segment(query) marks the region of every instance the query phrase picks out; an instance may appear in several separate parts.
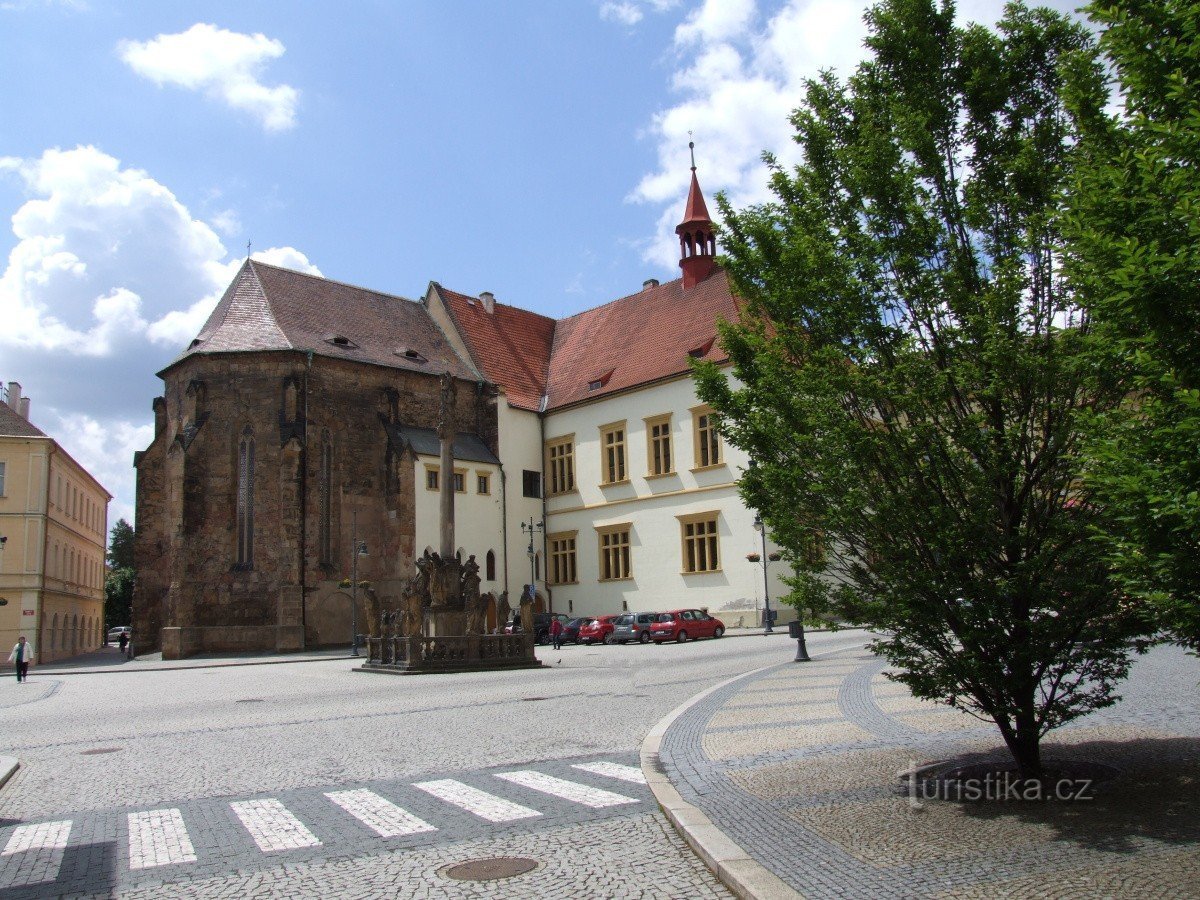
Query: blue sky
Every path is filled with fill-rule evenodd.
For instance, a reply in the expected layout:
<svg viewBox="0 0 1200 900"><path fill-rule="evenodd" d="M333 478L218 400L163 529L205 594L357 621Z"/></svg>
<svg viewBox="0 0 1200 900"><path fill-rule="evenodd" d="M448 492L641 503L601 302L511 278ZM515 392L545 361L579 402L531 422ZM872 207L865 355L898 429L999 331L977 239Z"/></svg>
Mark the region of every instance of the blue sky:
<svg viewBox="0 0 1200 900"><path fill-rule="evenodd" d="M491 290L500 300L559 317L635 292L647 276L667 280L678 275L673 227L682 212L688 178L687 133L695 137L700 180L709 198L722 189L739 205L764 199L763 149L794 158L786 116L798 101L803 79L828 66L847 73L861 55L863 3L855 0L517 0L509 2L118 2L114 0L0 0L0 351L0 380L20 382L33 401L31 419L90 469L115 496L109 519L133 518L132 452L149 444L157 372L189 342L250 248L261 259L417 300L432 279L464 294ZM959 18L991 23L1000 14L1000 0L960 2Z"/></svg>

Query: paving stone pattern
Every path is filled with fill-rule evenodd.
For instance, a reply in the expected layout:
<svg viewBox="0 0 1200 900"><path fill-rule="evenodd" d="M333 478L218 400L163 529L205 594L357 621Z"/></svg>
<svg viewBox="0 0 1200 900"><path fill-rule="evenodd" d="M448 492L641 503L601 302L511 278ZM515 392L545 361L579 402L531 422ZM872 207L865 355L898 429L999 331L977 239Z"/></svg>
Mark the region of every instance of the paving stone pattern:
<svg viewBox="0 0 1200 900"><path fill-rule="evenodd" d="M1195 787L1200 771L1200 706L1195 701L1200 669L1196 659L1175 648L1158 648L1136 662L1121 703L1057 730L1045 742L1045 758L1098 762L1119 769L1119 777L1095 787L1091 801L970 804L908 797L897 774L915 764L944 759L982 760L1007 756L995 728L950 709L919 701L884 676L885 662L856 649L803 664L788 663L732 682L686 711L665 734L659 760L681 794L768 869L808 897L1062 897L1200 898L1200 821Z"/></svg>

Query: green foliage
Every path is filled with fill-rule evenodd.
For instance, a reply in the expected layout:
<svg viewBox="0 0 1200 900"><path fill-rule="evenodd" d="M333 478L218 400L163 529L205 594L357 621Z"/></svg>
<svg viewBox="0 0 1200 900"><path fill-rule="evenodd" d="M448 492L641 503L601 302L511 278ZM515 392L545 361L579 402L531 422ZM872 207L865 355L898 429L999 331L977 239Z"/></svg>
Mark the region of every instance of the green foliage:
<svg viewBox="0 0 1200 900"><path fill-rule="evenodd" d="M1071 237L1075 250L1069 271L1097 322L1095 346L1099 365L1131 372L1137 385L1136 399L1129 407L1097 416L1092 424L1094 464L1087 475L1093 491L1117 521L1117 527L1097 532L1106 558L1130 594L1151 602L1164 629L1181 642L1200 649L1200 355L1200 142L1200 3L1183 0L1124 0L1091 4L1087 12L1105 27L1100 42L1118 78L1124 103L1123 117L1098 120L1090 131L1072 197Z"/></svg>
<svg viewBox="0 0 1200 900"><path fill-rule="evenodd" d="M104 618L107 628L131 625L133 591L136 574L134 558L134 530L125 519L119 519L111 530L107 561L109 569L105 582Z"/></svg>
<svg viewBox="0 0 1200 900"><path fill-rule="evenodd" d="M699 394L719 411L724 436L756 460L742 480L743 497L760 511L797 572L793 597L816 612L870 626L885 635L874 644L917 696L941 701L995 722L1024 774L1040 774L1039 740L1049 729L1114 701L1114 685L1128 672L1128 640L1145 628L1138 605L1123 602L1094 558L1088 535L1100 516L1081 487L1080 410L1114 408L1126 389L1117 373L1095 365L1084 351L1090 327L1060 277L1062 199L1082 126L1104 100L1100 74L1084 30L1050 11L1010 5L998 29L953 26L953 7L924 0L885 0L868 13L870 59L845 83L828 73L811 82L792 120L804 160L790 171L768 156L774 201L736 213L722 197L727 271L747 305L742 323L722 325L721 337L733 363L733 380L713 365L697 365ZM1065 109L1061 65L1069 61L1081 97L1090 83L1091 104ZM811 553L812 534L824 536L828 554Z"/></svg>

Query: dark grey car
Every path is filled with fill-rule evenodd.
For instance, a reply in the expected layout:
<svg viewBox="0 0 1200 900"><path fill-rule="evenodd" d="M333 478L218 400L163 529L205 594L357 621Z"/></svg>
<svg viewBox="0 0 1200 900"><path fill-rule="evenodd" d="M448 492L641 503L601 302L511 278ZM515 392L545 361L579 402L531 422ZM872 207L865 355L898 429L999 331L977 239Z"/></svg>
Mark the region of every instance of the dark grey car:
<svg viewBox="0 0 1200 900"><path fill-rule="evenodd" d="M657 619L658 613L650 612L640 612L638 613L625 613L615 620L612 635L613 642L622 644L632 641L647 643L651 640L650 625Z"/></svg>

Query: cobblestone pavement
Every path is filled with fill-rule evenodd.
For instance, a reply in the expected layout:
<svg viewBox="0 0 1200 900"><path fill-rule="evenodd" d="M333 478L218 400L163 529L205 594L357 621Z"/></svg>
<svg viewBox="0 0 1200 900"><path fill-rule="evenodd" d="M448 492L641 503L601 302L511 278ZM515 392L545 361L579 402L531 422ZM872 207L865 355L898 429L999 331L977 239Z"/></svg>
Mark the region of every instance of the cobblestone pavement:
<svg viewBox="0 0 1200 900"><path fill-rule="evenodd" d="M1044 759L1096 762L1117 769L1117 776L1091 787L1087 800L972 803L909 796L898 775L913 766L943 760L971 762L1008 756L994 727L953 710L914 699L905 688L884 678L886 663L857 648L802 664L785 663L739 678L714 691L680 715L663 736L658 760L677 791L753 858L806 897L989 898L1200 897L1200 705L1197 701L1200 662L1176 648L1160 647L1136 661L1121 703L1054 731L1044 742Z"/></svg>
<svg viewBox="0 0 1200 900"><path fill-rule="evenodd" d="M170 897L727 897L726 891L682 842L656 807L637 767L637 747L648 728L682 700L723 679L790 657L794 644L775 637L652 646L541 649L548 670L403 678L360 675L345 658L287 665L57 676L34 673L26 684L0 683L0 752L19 757L22 766L0 793L0 897L91 896ZM453 863L493 856L525 856L537 861L535 870L502 881L457 881L443 871ZM815 644L862 644L862 636L816 635Z"/></svg>

